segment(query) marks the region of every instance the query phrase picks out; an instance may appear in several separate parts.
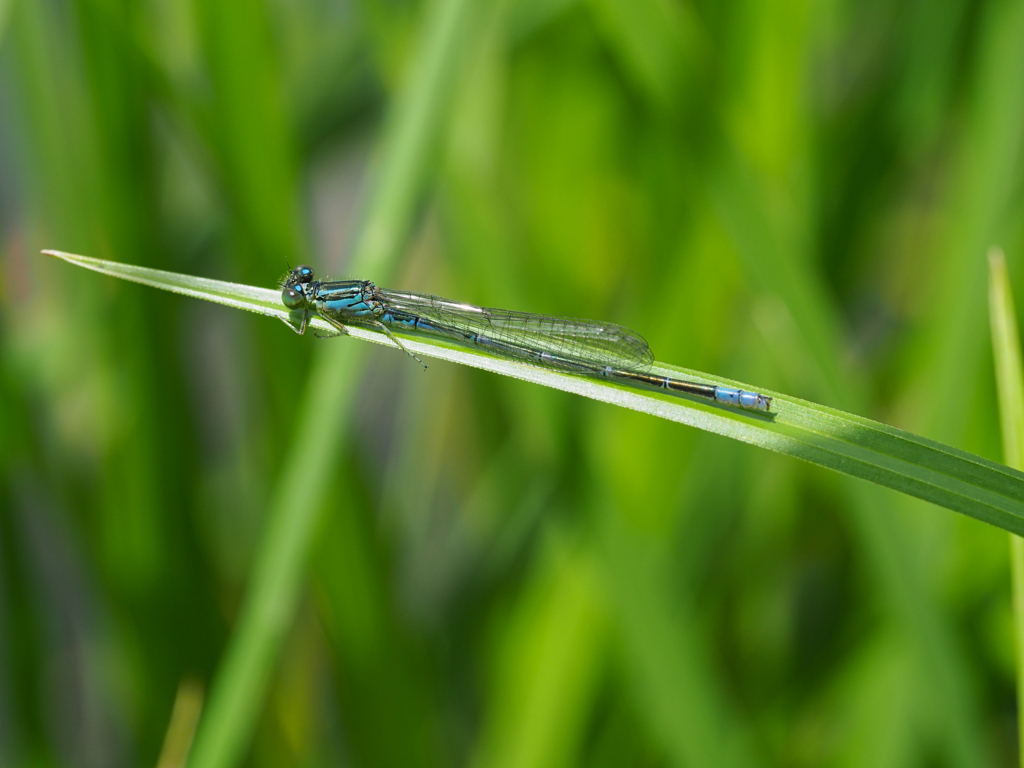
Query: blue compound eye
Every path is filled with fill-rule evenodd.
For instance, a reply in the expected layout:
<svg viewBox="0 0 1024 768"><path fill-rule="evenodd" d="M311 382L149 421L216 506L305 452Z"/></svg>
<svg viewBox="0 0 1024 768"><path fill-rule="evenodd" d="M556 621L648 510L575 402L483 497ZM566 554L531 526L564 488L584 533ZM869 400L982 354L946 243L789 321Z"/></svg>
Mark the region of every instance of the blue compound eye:
<svg viewBox="0 0 1024 768"><path fill-rule="evenodd" d="M297 266L293 272L296 277L298 282L303 284L314 281L314 273L311 267L305 265Z"/></svg>
<svg viewBox="0 0 1024 768"><path fill-rule="evenodd" d="M287 286L282 292L282 303L290 310L294 310L301 309L306 303L305 295L299 291Z"/></svg>

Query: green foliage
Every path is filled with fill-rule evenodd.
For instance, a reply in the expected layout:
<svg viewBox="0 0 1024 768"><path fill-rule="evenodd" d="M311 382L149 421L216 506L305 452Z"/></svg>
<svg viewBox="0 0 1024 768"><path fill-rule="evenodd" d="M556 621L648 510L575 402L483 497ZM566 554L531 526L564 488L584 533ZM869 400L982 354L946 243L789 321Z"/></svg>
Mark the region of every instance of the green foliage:
<svg viewBox="0 0 1024 768"><path fill-rule="evenodd" d="M985 254L994 242L1005 247L1009 285L1023 286L1024 2L1015 0L828 3L680 0L249 0L0 0L0 765L149 765L184 754L205 689L192 760L201 765L1008 765L1016 762L1013 627L1006 536L995 527L930 506L923 498L1013 530L1020 513L1019 474L1003 468L987 319ZM289 263L480 304L612 320L644 333L659 358L780 391L775 420L630 392L435 346L429 372L355 340L298 338L281 324L88 274L36 255L44 246L152 269L267 287L235 297L277 311L275 283Z"/></svg>
<svg viewBox="0 0 1024 768"><path fill-rule="evenodd" d="M439 340L401 334L408 350L420 356L462 363L618 405L730 437L884 485L1015 532L1024 532L1024 475L999 464L851 414L773 393L771 414L754 413L685 400L652 392L640 392L608 382L577 377L541 369L521 362L501 359ZM278 291L171 273L53 251L43 252L79 266L146 285L289 321ZM715 379L700 372L659 364L655 372L713 384ZM352 326L347 333L351 336L395 347L385 334ZM314 315L309 324L313 332L335 333L334 327ZM309 480L311 457L304 457L297 470ZM727 385L757 391L753 386L730 380ZM320 418L319 408L310 414L314 431ZM296 508L283 517L293 520L300 515Z"/></svg>
<svg viewBox="0 0 1024 768"><path fill-rule="evenodd" d="M1007 464L1018 469L1024 468L1024 366L1021 359L1021 349L1015 309L1004 256L999 250L990 251L990 279L989 284L990 316L1004 454ZM1024 698L1024 540L1018 535L1010 535L1011 576L1014 618L1014 637L1017 654L1017 685L1018 699ZM1018 709L1018 733L1024 733L1024 709ZM1020 758L1024 765L1024 753Z"/></svg>

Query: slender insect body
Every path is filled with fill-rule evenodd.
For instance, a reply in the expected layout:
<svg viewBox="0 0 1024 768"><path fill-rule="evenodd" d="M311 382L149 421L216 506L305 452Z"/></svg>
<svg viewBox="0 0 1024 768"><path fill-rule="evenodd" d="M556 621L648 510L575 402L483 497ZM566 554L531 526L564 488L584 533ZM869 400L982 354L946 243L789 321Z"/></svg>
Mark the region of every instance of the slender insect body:
<svg viewBox="0 0 1024 768"><path fill-rule="evenodd" d="M758 393L661 376L647 372L654 360L646 341L633 331L614 324L480 307L428 295L379 289L372 281L347 280L326 282L317 280L311 267L301 266L290 271L282 286L282 301L294 317L301 312L301 318L287 323L298 333L304 333L311 310L344 334L346 325L358 325L383 331L397 346L423 365L391 332L391 328L440 337L472 347L481 348L493 354L583 376L608 379L630 386L688 395L747 410L769 412L772 398Z"/></svg>

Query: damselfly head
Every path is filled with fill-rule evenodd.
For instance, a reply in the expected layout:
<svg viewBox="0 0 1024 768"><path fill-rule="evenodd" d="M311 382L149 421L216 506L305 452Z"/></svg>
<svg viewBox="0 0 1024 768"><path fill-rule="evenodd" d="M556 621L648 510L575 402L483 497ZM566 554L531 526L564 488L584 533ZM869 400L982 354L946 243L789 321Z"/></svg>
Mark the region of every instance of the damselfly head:
<svg viewBox="0 0 1024 768"><path fill-rule="evenodd" d="M282 288L299 286L301 287L309 285L314 281L314 270L310 267L305 265L301 265L289 270L279 283Z"/></svg>

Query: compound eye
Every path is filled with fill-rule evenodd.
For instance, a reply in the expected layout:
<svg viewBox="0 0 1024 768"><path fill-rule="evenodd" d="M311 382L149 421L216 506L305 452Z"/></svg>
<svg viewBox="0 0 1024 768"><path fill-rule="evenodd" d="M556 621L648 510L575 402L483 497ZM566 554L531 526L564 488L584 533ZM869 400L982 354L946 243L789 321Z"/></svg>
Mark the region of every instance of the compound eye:
<svg viewBox="0 0 1024 768"><path fill-rule="evenodd" d="M290 310L295 310L300 309L305 306L306 302L305 295L291 287L285 287L282 292L282 303Z"/></svg>
<svg viewBox="0 0 1024 768"><path fill-rule="evenodd" d="M310 282L314 279L314 273L312 268L306 265L301 265L295 268L294 273L296 276L298 282L304 284Z"/></svg>

